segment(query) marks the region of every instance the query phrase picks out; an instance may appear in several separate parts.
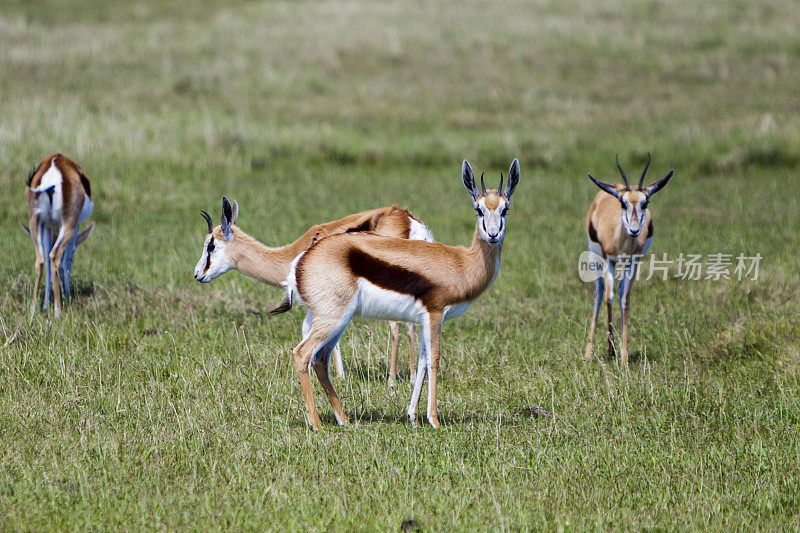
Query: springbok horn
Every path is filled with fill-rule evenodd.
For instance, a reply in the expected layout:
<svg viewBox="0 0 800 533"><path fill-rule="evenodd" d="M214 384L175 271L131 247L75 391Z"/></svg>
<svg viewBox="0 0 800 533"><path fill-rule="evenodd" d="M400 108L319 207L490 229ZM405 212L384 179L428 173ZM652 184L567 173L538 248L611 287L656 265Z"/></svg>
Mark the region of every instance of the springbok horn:
<svg viewBox="0 0 800 533"><path fill-rule="evenodd" d="M481 178L482 195L485 196L486 194L486 190L484 182L484 173L482 173Z"/></svg>
<svg viewBox="0 0 800 533"><path fill-rule="evenodd" d="M616 163L625 183L626 190L630 190L630 189L627 178L619 162L618 158L618 154L617 153L616 159Z"/></svg>
<svg viewBox="0 0 800 533"><path fill-rule="evenodd" d="M208 231L209 235L213 231L212 222L210 217L208 213L202 210L201 209L201 214L206 221L208 225Z"/></svg>
<svg viewBox="0 0 800 533"><path fill-rule="evenodd" d="M639 187L638 185L639 190L642 190L642 187L645 176L650 164L651 160L651 155L649 151L648 154L648 160L646 165L645 166L640 178Z"/></svg>

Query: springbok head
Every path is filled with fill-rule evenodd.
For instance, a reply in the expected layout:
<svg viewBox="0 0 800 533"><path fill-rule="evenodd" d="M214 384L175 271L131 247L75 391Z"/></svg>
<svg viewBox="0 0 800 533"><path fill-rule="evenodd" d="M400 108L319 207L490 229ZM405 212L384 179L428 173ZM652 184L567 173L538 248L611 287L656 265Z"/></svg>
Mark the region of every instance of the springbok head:
<svg viewBox="0 0 800 533"><path fill-rule="evenodd" d="M511 197L520 180L520 169L518 160L514 158L509 171L509 182L504 190L502 172L498 189L486 189L483 174L481 176L481 187L479 191L475 182L472 169L468 162L464 160L462 166L462 181L472 197L473 206L478 216L478 225L480 237L485 241L491 244L502 243L506 227L506 216L510 207Z"/></svg>
<svg viewBox="0 0 800 533"><path fill-rule="evenodd" d="M219 226L213 228L211 219L207 212L200 211L208 226L208 231L201 256L194 270L194 277L198 282L205 283L211 282L215 278L223 274L234 267L226 252L226 247L230 245L235 237L233 229L238 217L238 205L236 201L231 202L223 195L222 200L222 220Z"/></svg>
<svg viewBox="0 0 800 533"><path fill-rule="evenodd" d="M673 169L663 178L643 189L643 183L652 158L648 152L648 160L641 175L638 186L633 190L630 186L628 180L620 164L617 156L616 163L624 182L624 187L611 185L597 180L591 174L587 175L599 188L618 199L621 207L621 222L627 234L632 237L638 236L644 226L647 206L651 196L660 190L667 184L674 174Z"/></svg>

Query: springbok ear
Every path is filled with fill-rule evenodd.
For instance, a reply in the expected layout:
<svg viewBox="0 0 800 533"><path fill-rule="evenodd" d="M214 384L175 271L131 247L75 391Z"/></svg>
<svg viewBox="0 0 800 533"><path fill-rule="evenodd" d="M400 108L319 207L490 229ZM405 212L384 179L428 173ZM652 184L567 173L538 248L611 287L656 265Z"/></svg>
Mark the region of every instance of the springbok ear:
<svg viewBox="0 0 800 533"><path fill-rule="evenodd" d="M592 182L594 182L599 188L618 199L622 198L621 197L621 193L613 186L595 179L590 173L588 176Z"/></svg>
<svg viewBox="0 0 800 533"><path fill-rule="evenodd" d="M76 247L88 239L88 238L92 232L94 227L94 223L91 223L88 228L79 234L76 240Z"/></svg>
<svg viewBox="0 0 800 533"><path fill-rule="evenodd" d="M221 229L223 236L226 241L230 240L232 233L232 229L233 209L231 204L224 195L222 198L222 214Z"/></svg>
<svg viewBox="0 0 800 533"><path fill-rule="evenodd" d="M22 228L27 234L29 236L30 236L30 232L29 228L22 223L20 223Z"/></svg>
<svg viewBox="0 0 800 533"><path fill-rule="evenodd" d="M480 195L475 182L472 169L467 160L464 160L462 164L462 179L465 187L469 192L473 199L473 200L477 200Z"/></svg>
<svg viewBox="0 0 800 533"><path fill-rule="evenodd" d="M520 180L520 166L517 158L515 158L512 163L509 170L509 179L508 183L504 192L501 192L509 201Z"/></svg>
<svg viewBox="0 0 800 533"><path fill-rule="evenodd" d="M232 225L236 225L238 220L239 209L237 201L234 200L230 203L232 203L232 214L231 223Z"/></svg>
<svg viewBox="0 0 800 533"><path fill-rule="evenodd" d="M648 198L657 192L667 184L673 176L675 170L671 170L665 177L649 186L645 191L645 193Z"/></svg>

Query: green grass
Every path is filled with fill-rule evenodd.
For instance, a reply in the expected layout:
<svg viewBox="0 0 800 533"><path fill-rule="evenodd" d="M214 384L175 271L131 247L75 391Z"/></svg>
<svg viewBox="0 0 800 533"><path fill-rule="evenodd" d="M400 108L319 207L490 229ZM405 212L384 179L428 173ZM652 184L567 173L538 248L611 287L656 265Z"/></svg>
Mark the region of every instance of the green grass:
<svg viewBox="0 0 800 533"><path fill-rule="evenodd" d="M0 529L114 529L395 530L412 517L426 530L525 529L800 529L800 270L796 256L800 209L800 118L796 106L800 77L800 9L795 2L573 1L559 2L111 2L5 2L0 5L0 188L0 287ZM403 380L395 398L386 393L388 331L381 322L350 326L342 342L349 379L335 382L354 427L340 430L317 383L324 431L310 433L289 352L299 339L301 312L265 319L282 294L233 272L203 287L191 279L205 231L199 208L219 217L221 194L240 201L240 227L272 246L290 241L312 224L393 202L410 207L442 243L468 244L475 221L459 175L464 157L493 181L519 156L522 168L497 282L466 315L445 327L439 403L442 430L412 429L403 417L411 386ZM634 176L652 150L652 180L675 168L677 177L652 201L656 254L762 253L758 281L641 281L632 290L632 366L627 373L606 357L582 361L593 291L578 280L576 262L585 245L584 214L596 191L585 173L613 182L615 152ZM28 169L54 150L78 160L93 182L96 231L76 255L72 274L78 294L60 322L43 312L28 324L34 251L17 223L27 218L22 194Z"/></svg>

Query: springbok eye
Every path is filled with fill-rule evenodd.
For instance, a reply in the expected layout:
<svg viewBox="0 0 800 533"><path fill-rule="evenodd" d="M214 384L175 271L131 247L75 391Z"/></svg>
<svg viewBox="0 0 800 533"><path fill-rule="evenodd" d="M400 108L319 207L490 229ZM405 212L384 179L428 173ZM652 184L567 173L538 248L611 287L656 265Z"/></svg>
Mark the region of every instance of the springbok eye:
<svg viewBox="0 0 800 533"><path fill-rule="evenodd" d="M641 209L643 210L647 209L648 201L647 203L646 201L641 203Z"/></svg>
<svg viewBox="0 0 800 533"><path fill-rule="evenodd" d="M208 245L207 249L208 253L212 253L214 251L215 247L213 240L211 240Z"/></svg>
<svg viewBox="0 0 800 533"><path fill-rule="evenodd" d="M509 208L510 207L506 206L501 213L500 217L501 216L502 217L506 216L507 212L508 212Z"/></svg>
<svg viewBox="0 0 800 533"><path fill-rule="evenodd" d="M481 209L482 208L476 207L475 210L477 212L478 216L483 216L483 213Z"/></svg>
<svg viewBox="0 0 800 533"><path fill-rule="evenodd" d="M621 208L626 211L627 211L628 207L626 203L623 201L621 201Z"/></svg>

